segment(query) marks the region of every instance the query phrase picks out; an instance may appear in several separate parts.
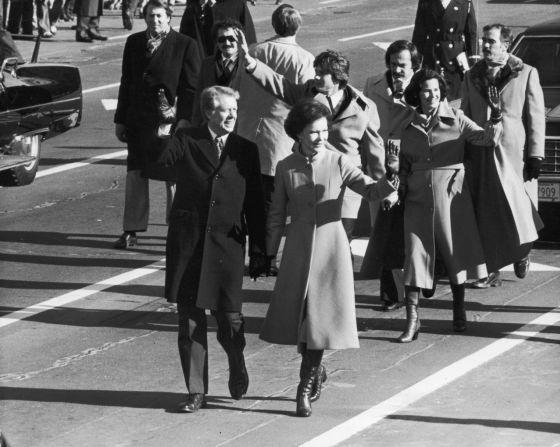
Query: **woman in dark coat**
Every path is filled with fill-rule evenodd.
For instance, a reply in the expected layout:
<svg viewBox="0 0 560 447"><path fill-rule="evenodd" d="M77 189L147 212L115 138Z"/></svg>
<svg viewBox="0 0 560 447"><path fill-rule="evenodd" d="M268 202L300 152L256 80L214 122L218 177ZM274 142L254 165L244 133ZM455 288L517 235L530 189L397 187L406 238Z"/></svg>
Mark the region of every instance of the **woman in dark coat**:
<svg viewBox="0 0 560 447"><path fill-rule="evenodd" d="M200 67L200 60L196 44L193 40L175 31L170 27L171 9L164 3L159 0L150 0L144 8L144 16L148 26L148 30L133 34L126 41L123 58L121 82L119 92L117 109L115 115L116 135L119 140L127 143L128 150L124 221L123 225L124 233L114 246L118 248L126 248L136 244L136 231L147 231L149 208L148 178L173 182L174 178L172 170L156 167L155 163L165 143L165 134L158 136L158 132L168 133L168 127L176 122L178 127L186 125L191 116L194 93Z"/></svg>
<svg viewBox="0 0 560 447"><path fill-rule="evenodd" d="M326 380L326 373L321 361L324 349L346 349L359 347L356 325L353 273L350 249L341 219L345 189L349 188L369 200L381 199L395 191L398 180L396 172L392 183L385 177L376 182L366 175L347 157L337 151L327 149L329 108L314 99L308 98L297 103L288 115L285 124L286 133L296 141L293 154L278 162L275 177L275 187L267 224L267 254L275 257L285 230L286 238L280 268L271 301L260 336L264 340L272 343L297 345L302 357L296 414L305 417L312 415L310 402L318 398L322 381ZM292 223L286 229L286 219L289 214Z"/></svg>
<svg viewBox="0 0 560 447"><path fill-rule="evenodd" d="M451 108L446 101L446 85L442 76L432 70L422 69L414 75L405 93L406 102L416 108L416 115L412 122L403 130L401 144L401 188L405 191L404 208L405 259L404 266L407 328L398 340L404 343L417 339L420 327L417 308L420 289L431 289L433 284L436 253L443 263L447 271L453 295L453 329L457 332L466 331L466 314L464 305L465 281L468 277L477 279L487 276L485 261L470 194L464 180L465 172L463 163L465 142L493 148L501 130L501 114L498 109L497 91L488 92L494 106L492 123L487 122L484 129L465 116L462 111Z"/></svg>

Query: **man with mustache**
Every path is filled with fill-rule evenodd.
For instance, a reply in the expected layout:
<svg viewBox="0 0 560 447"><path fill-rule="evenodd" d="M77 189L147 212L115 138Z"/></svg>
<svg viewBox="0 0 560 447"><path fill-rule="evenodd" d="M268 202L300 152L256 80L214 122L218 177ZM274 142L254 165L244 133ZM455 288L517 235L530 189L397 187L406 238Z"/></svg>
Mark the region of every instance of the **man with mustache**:
<svg viewBox="0 0 560 447"><path fill-rule="evenodd" d="M537 180L544 155L545 131L545 114L543 93L537 70L508 52L513 39L511 29L498 23L483 27L483 59L475 64L465 77L462 107L466 115L480 125L487 119L489 113L488 86L494 86L498 89L503 117L503 132L494 151L482 151L476 148L467 148L465 153L466 171L470 185L489 275L486 279L473 283L474 288L483 288L501 285L498 269L513 263L516 276L524 279L529 269L529 253L533 243L538 237L537 231L543 226L537 211Z"/></svg>
<svg viewBox="0 0 560 447"><path fill-rule="evenodd" d="M401 270L403 266L404 254L403 227L403 206L399 203L389 209L380 201L370 202L371 223L373 228L361 269L362 278L380 279L380 295L384 311L396 310L399 306L399 294L403 296L404 290ZM413 75L421 67L421 57L414 43L404 40L397 40L388 47L385 55L386 71L380 75L370 77L366 80L364 95L372 100L377 107L380 122L379 133L384 142L400 140L400 135L404 127L412 120L414 113L411 107L407 105L404 99L404 91ZM396 192L393 196L393 202L399 201Z"/></svg>

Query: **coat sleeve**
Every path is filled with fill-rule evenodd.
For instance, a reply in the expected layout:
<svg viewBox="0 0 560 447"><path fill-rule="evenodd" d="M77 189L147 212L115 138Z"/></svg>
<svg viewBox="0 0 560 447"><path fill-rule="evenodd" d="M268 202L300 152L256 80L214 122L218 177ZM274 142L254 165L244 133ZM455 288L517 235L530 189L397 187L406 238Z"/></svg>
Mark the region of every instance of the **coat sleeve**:
<svg viewBox="0 0 560 447"><path fill-rule="evenodd" d="M248 166L246 192L244 203L244 210L249 238L249 256L262 255L266 255L265 236L266 222L263 187L257 146L253 143L247 142L249 145L245 153L248 160Z"/></svg>
<svg viewBox="0 0 560 447"><path fill-rule="evenodd" d="M183 129L179 129L170 139L168 139L166 144L163 148L156 162L157 165L169 167L174 165L178 162L183 159L186 147L188 143L188 138Z"/></svg>
<svg viewBox="0 0 560 447"><path fill-rule="evenodd" d="M385 173L384 162L385 164L385 152L384 143L378 132L380 125L379 116L375 105L372 100L368 100L368 106L366 110L368 115L368 122L363 136L360 142L360 152L367 168L366 172L375 180L380 179Z"/></svg>
<svg viewBox="0 0 560 447"><path fill-rule="evenodd" d="M129 105L129 100L128 96L129 92L129 83L131 79L131 75L130 71L133 66L132 61L132 54L130 37L126 42L123 53L122 70L121 78L118 95L117 107L114 118L114 123L123 124L126 122L126 118Z"/></svg>
<svg viewBox="0 0 560 447"><path fill-rule="evenodd" d="M281 160L277 166L275 174L274 189L272 201L267 218L267 232L266 237L267 255L274 256L277 254L286 224L287 214L287 208L289 199L287 191L287 186L284 180L284 165Z"/></svg>
<svg viewBox="0 0 560 447"><path fill-rule="evenodd" d="M265 64L258 60L256 60L257 65L255 69L251 74L254 79L268 91L290 105L294 105L298 100L304 97L310 97L314 95L311 93L312 80L308 81L304 84L294 84L283 76L277 73Z"/></svg>
<svg viewBox="0 0 560 447"><path fill-rule="evenodd" d="M343 183L353 191L361 195L368 201L375 201L386 197L397 190L389 183L385 177L376 182L370 177L364 174L360 169L355 166L343 155L339 159L339 165Z"/></svg>
<svg viewBox="0 0 560 447"><path fill-rule="evenodd" d="M535 68L531 68L528 79L526 92L524 116L527 136L526 151L525 158L532 157L544 158L545 134L545 111L543 91L540 84L538 72Z"/></svg>
<svg viewBox="0 0 560 447"><path fill-rule="evenodd" d="M467 56L473 56L478 54L477 47L478 40L477 37L477 25L476 16L472 0L467 0L467 6L468 10L466 20L464 32L465 42L465 47Z"/></svg>
<svg viewBox="0 0 560 447"><path fill-rule="evenodd" d="M425 0L419 0L417 8L415 22L412 37L412 41L413 43L421 54L423 53L424 49L425 42L428 31L426 27L424 11L426 5Z"/></svg>
<svg viewBox="0 0 560 447"><path fill-rule="evenodd" d="M462 110L457 110L456 114L459 124L461 135L465 140L475 146L480 146L492 148L498 145L498 142L502 132L502 124L501 122L494 124L488 121L481 127L465 115Z"/></svg>
<svg viewBox="0 0 560 447"><path fill-rule="evenodd" d="M182 67L177 92L177 119L191 119L192 111L194 105L194 99L195 91L197 86L201 63L199 52L194 41L190 38L183 54Z"/></svg>

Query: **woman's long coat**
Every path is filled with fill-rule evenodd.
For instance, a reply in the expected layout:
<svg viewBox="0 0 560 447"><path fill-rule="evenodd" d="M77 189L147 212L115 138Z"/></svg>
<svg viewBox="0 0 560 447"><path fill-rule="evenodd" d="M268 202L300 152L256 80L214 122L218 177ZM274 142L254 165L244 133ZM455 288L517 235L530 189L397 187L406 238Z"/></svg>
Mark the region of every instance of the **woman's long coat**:
<svg viewBox="0 0 560 447"><path fill-rule="evenodd" d="M147 41L146 31L133 34L126 41L123 57L121 82L119 90L117 107L113 122L125 124L128 150L127 166L128 170L143 170L149 177L167 180L165 171L161 173L153 166L163 148L165 141L157 137L157 131L160 121L156 104L155 89L164 86L170 103L177 103L177 120L184 119L190 120L195 90L200 68L200 59L196 45L193 40L171 29L168 35L151 58L146 57Z"/></svg>
<svg viewBox="0 0 560 447"><path fill-rule="evenodd" d="M275 178L275 189L267 225L267 254L272 255L276 254L285 229L287 214L291 220L287 228L286 237L279 273L260 337L269 342L281 344L291 344L306 343L308 349L339 349L359 347L356 324L353 273L349 244L341 222L341 211L345 185L370 200L383 198L395 190L384 178L377 183L365 175L346 157L333 150L322 150L310 161L297 151L278 163Z"/></svg>
<svg viewBox="0 0 560 447"><path fill-rule="evenodd" d="M347 107L329 120L329 135L328 142L339 152L347 156L354 165L363 169L374 179L380 179L384 174L385 151L383 141L378 133L379 125L379 118L375 104L354 88L348 85L345 92L350 99ZM264 88L290 105L297 103L301 98L310 97L329 107L328 101L325 95L318 92L314 86L314 80L310 80L303 84L296 84L275 72L264 63L257 61L257 65L252 75ZM347 190L342 212L342 218L357 218L362 199L352 191Z"/></svg>
<svg viewBox="0 0 560 447"><path fill-rule="evenodd" d="M465 172L463 163L465 142L492 146L501 129L500 125L484 130L464 115L462 111L453 109L444 100L440 105L431 128L427 131L421 124L419 116L403 130L401 145L401 181L406 190L404 210L405 256L405 284L427 289L432 288L434 277L434 265L436 254L443 259L451 284L462 284L467 278L481 278L487 276L487 272L470 193L465 180ZM491 147L479 147L481 151L492 151Z"/></svg>
<svg viewBox="0 0 560 447"><path fill-rule="evenodd" d="M542 221L538 215L537 180L524 181L524 163L528 157L544 158L545 130L545 113L543 93L537 70L511 55L498 82L498 86L503 117L503 132L493 152L483 152L467 147L466 156L469 179L487 263L490 271L495 271L518 260L527 254L532 242L538 238L537 231L542 228ZM479 62L467 73L463 87L462 108L467 116L479 124L487 120L490 112L486 96L488 86L486 61Z"/></svg>
<svg viewBox="0 0 560 447"><path fill-rule="evenodd" d="M171 211L167 238L165 294L167 301L174 302L194 299L198 307L229 312L240 312L242 304L242 282L244 270L246 236L249 235L249 255L265 255L265 223L264 202L257 146L233 133L229 134L219 161L208 127L180 129L169 141L159 161L163 164L176 166L177 172L177 188Z"/></svg>

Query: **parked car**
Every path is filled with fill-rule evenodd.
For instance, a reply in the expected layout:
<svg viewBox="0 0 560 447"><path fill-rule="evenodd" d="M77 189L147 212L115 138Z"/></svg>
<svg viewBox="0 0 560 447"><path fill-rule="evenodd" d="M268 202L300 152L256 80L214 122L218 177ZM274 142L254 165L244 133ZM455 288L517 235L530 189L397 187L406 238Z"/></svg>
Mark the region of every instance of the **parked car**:
<svg viewBox="0 0 560 447"><path fill-rule="evenodd" d="M518 56L526 63L533 66L538 70L541 84L543 88L546 111L546 129L545 156L539 181L539 211L545 222L545 227L540 234L541 239L560 242L560 17L530 27L517 36L512 46L512 54Z"/></svg>
<svg viewBox="0 0 560 447"><path fill-rule="evenodd" d="M0 186L20 186L32 183L35 178L39 163L42 141L80 125L82 110L82 90L79 70L76 66L33 62L20 65L16 57L9 57L2 61L0 72ZM36 61L40 42L38 38L32 60Z"/></svg>

